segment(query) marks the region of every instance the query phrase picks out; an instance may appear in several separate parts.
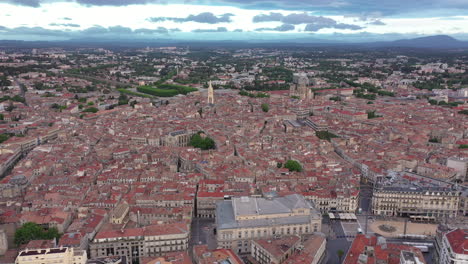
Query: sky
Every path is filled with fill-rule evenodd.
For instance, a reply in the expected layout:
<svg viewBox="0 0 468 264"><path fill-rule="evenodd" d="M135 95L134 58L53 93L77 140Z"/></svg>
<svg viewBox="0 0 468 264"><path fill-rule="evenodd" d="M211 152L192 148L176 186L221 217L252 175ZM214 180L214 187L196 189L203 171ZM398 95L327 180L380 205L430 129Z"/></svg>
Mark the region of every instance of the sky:
<svg viewBox="0 0 468 264"><path fill-rule="evenodd" d="M330 40L345 42L364 42L401 39L433 35L449 35L462 40L468 40L468 0L233 0L214 1L210 0L0 0L0 39L9 40L68 40L72 39L133 40L193 40L292 41Z"/></svg>

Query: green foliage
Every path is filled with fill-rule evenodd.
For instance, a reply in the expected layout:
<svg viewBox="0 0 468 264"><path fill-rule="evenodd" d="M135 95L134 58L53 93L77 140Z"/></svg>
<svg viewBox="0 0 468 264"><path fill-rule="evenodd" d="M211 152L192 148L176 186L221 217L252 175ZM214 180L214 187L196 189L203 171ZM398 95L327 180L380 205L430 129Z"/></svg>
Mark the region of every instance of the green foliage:
<svg viewBox="0 0 468 264"><path fill-rule="evenodd" d="M300 99L300 97L298 96L292 96L289 98L294 99Z"/></svg>
<svg viewBox="0 0 468 264"><path fill-rule="evenodd" d="M152 96L145 94L131 91L123 88L118 88L120 89L116 89L122 94L125 94L135 96L146 98L152 98Z"/></svg>
<svg viewBox="0 0 468 264"><path fill-rule="evenodd" d="M121 93L118 99L118 105L124 105L128 104L129 100L128 96L126 94L122 93Z"/></svg>
<svg viewBox="0 0 468 264"><path fill-rule="evenodd" d="M376 99L376 95L374 94L370 94L356 93L355 96L359 98L362 98L368 100L374 100Z"/></svg>
<svg viewBox="0 0 468 264"><path fill-rule="evenodd" d="M8 96L4 96L0 98L0 102L8 101L9 100L18 102L25 103L25 98L24 98L19 95L16 95L12 97Z"/></svg>
<svg viewBox="0 0 468 264"><path fill-rule="evenodd" d="M269 98L270 96L269 94L260 92L256 93L250 93L244 90L241 90L239 93L239 95L244 96L248 96L252 98Z"/></svg>
<svg viewBox="0 0 468 264"><path fill-rule="evenodd" d="M262 111L264 112L268 112L269 110L269 105L265 103L261 104Z"/></svg>
<svg viewBox="0 0 468 264"><path fill-rule="evenodd" d="M345 252L343 250L339 249L338 251L337 249L337 254L339 258L339 259L340 264L343 256L344 256Z"/></svg>
<svg viewBox="0 0 468 264"><path fill-rule="evenodd" d="M56 95L52 93L48 92L47 92L40 97L46 97L47 98L52 97L56 97Z"/></svg>
<svg viewBox="0 0 468 264"><path fill-rule="evenodd" d="M0 134L0 143L2 143L10 138L11 137L7 134Z"/></svg>
<svg viewBox="0 0 468 264"><path fill-rule="evenodd" d="M468 144L463 144L458 146L460 147L458 148L463 149L468 149Z"/></svg>
<svg viewBox="0 0 468 264"><path fill-rule="evenodd" d="M36 82L34 83L34 87L36 90L40 90L47 89L42 82Z"/></svg>
<svg viewBox="0 0 468 264"><path fill-rule="evenodd" d="M262 69L263 74L269 78L271 80L283 80L287 82L292 82L293 76L293 71L290 70L283 67L276 67L268 68L270 67L266 67Z"/></svg>
<svg viewBox="0 0 468 264"><path fill-rule="evenodd" d="M332 139L330 138L335 138L339 137L335 135L334 134L327 131L316 131L316 136L320 139L329 141Z"/></svg>
<svg viewBox="0 0 468 264"><path fill-rule="evenodd" d="M367 112L368 116L368 119L371 119L380 117L382 116L377 115L375 110L373 111L369 111Z"/></svg>
<svg viewBox="0 0 468 264"><path fill-rule="evenodd" d="M51 108L54 109L62 110L68 108L64 105L60 105L56 103L55 103L51 105Z"/></svg>
<svg viewBox="0 0 468 264"><path fill-rule="evenodd" d="M441 82L436 80L432 80L432 81L421 82L419 81L413 84L414 87L418 89L425 89L429 90L438 89L444 89L444 88L441 84Z"/></svg>
<svg viewBox="0 0 468 264"><path fill-rule="evenodd" d="M87 109L83 110L83 112L87 112L96 113L99 111L96 107L88 107L90 108L85 108Z"/></svg>
<svg viewBox="0 0 468 264"><path fill-rule="evenodd" d="M329 100L336 101L341 101L341 97L337 96L333 97L330 97Z"/></svg>
<svg viewBox="0 0 468 264"><path fill-rule="evenodd" d="M375 104L371 101L368 101L367 104Z"/></svg>
<svg viewBox="0 0 468 264"><path fill-rule="evenodd" d="M381 90L381 88L373 85L369 83L365 83L361 85L361 89L355 89L353 92L356 97L370 100L374 100L376 99L376 95L385 96L389 96L394 97L395 95L394 93L389 91Z"/></svg>
<svg viewBox="0 0 468 264"><path fill-rule="evenodd" d="M8 80L5 75L1 75L3 76L0 76L0 87L6 86L10 86L11 85L11 81Z"/></svg>
<svg viewBox="0 0 468 264"><path fill-rule="evenodd" d="M284 164L284 168L286 168L290 171L302 172L302 167L300 163L297 161L293 160L289 160Z"/></svg>
<svg viewBox="0 0 468 264"><path fill-rule="evenodd" d="M468 110L462 110L457 113L460 114L468 115Z"/></svg>
<svg viewBox="0 0 468 264"><path fill-rule="evenodd" d="M186 86L173 84L160 84L162 85L158 85L157 88L162 89L172 90L176 90L179 94L183 94L185 95L191 92L197 91L198 89Z"/></svg>
<svg viewBox="0 0 468 264"><path fill-rule="evenodd" d="M4 119L4 115L2 114L0 114L0 121L3 121Z"/></svg>
<svg viewBox="0 0 468 264"><path fill-rule="evenodd" d="M376 92L378 93L376 94L383 96L389 96L394 97L395 95L393 92L380 90Z"/></svg>
<svg viewBox="0 0 468 264"><path fill-rule="evenodd" d="M185 95L191 92L198 91L196 90L198 89L185 86L178 85L172 84L160 84L156 88L148 86L141 86L137 88L138 93L139 92L148 94L161 97L171 97L175 96L179 94L183 94Z"/></svg>
<svg viewBox="0 0 468 264"><path fill-rule="evenodd" d="M431 139L430 137L429 142L434 143L440 143L439 139L434 137L432 138Z"/></svg>
<svg viewBox="0 0 468 264"><path fill-rule="evenodd" d="M427 101L432 105L437 105L438 101L437 103L437 100L431 99Z"/></svg>
<svg viewBox="0 0 468 264"><path fill-rule="evenodd" d="M214 149L215 148L215 144L214 140L206 136L207 137L202 138L200 134L201 133L197 133L192 136L190 140L189 145L194 147L197 148L204 150Z"/></svg>
<svg viewBox="0 0 468 264"><path fill-rule="evenodd" d="M86 104L89 106L95 105L94 104L94 102L91 101Z"/></svg>
<svg viewBox="0 0 468 264"><path fill-rule="evenodd" d="M47 230L45 230L40 226L38 224L30 222L27 222L21 227L16 230L14 237L14 241L17 246L28 243L28 242L32 240L43 239L50 239L57 238L57 239L61 236L56 228L51 228Z"/></svg>
<svg viewBox="0 0 468 264"><path fill-rule="evenodd" d="M283 164L281 162L277 162L277 168L282 168Z"/></svg>
<svg viewBox="0 0 468 264"><path fill-rule="evenodd" d="M86 103L87 102L87 98L85 97L81 97L83 98L78 98L78 102L82 103Z"/></svg>

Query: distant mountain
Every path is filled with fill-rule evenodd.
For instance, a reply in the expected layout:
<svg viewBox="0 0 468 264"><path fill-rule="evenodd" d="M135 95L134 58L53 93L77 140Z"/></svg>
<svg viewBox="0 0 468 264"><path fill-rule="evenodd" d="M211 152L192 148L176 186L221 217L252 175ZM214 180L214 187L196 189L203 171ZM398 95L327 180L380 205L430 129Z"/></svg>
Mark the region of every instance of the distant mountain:
<svg viewBox="0 0 468 264"><path fill-rule="evenodd" d="M460 41L452 37L445 35L435 35L437 36L432 36L416 38L412 39L405 39L388 42L367 43L366 46L381 47L399 47L418 48L441 49L449 49L468 48L468 42L464 41Z"/></svg>
<svg viewBox="0 0 468 264"><path fill-rule="evenodd" d="M0 40L0 47L21 48L64 47L72 48L73 47L117 47L121 48L130 47L163 46L167 45L201 47L228 47L232 48L239 47L331 47L354 48L412 48L435 49L468 49L468 41L461 41L446 35L432 36L392 41L370 42L362 43L313 38L308 37L304 38L270 40L266 39L262 40L248 40L244 41L240 40L219 40L215 41L205 40L183 40L161 39L121 39L117 40L111 39L76 39L61 41L30 41Z"/></svg>

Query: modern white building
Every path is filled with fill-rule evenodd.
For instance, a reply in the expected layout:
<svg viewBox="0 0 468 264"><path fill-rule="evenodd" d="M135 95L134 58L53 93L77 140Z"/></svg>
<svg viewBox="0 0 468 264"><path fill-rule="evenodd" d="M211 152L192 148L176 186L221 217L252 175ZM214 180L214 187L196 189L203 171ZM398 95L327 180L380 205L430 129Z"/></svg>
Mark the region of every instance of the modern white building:
<svg viewBox="0 0 468 264"><path fill-rule="evenodd" d="M468 264L468 229L456 229L442 235L440 240L437 241L437 245L436 250L438 251L436 255L438 258L437 260L439 264Z"/></svg>

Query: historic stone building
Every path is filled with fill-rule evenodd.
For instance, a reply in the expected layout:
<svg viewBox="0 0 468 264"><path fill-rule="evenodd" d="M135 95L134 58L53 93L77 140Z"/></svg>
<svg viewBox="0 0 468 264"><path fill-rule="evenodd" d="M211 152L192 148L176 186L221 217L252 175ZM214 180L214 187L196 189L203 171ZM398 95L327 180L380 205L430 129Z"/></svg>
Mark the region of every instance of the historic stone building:
<svg viewBox="0 0 468 264"><path fill-rule="evenodd" d="M297 73L293 75L293 82L290 86L290 96L293 96L298 97L301 99L311 99L313 98L313 94L311 90L308 86L309 84L309 80L306 73Z"/></svg>
<svg viewBox="0 0 468 264"><path fill-rule="evenodd" d="M372 201L372 207L373 213L377 215L409 217L414 220L425 221L430 221L441 220L447 218L457 217L460 204L461 191L455 184L410 173L391 173L386 179L375 185L374 193Z"/></svg>
<svg viewBox="0 0 468 264"><path fill-rule="evenodd" d="M217 204L216 213L217 243L219 247L230 248L239 253L248 253L251 249L251 240L256 239L292 235L302 235L321 231L321 215L311 202L307 201L303 196L296 194L283 197L271 198L241 197L237 197L230 200L222 201Z"/></svg>

